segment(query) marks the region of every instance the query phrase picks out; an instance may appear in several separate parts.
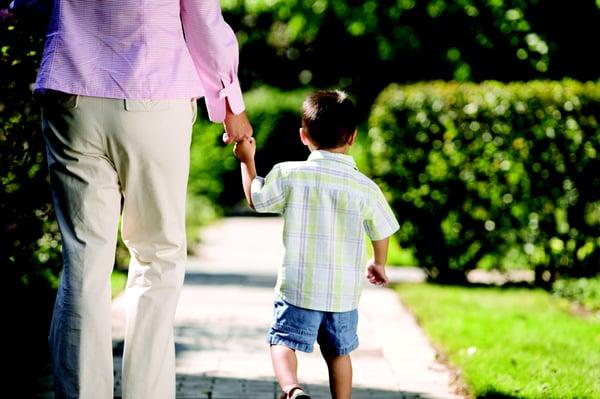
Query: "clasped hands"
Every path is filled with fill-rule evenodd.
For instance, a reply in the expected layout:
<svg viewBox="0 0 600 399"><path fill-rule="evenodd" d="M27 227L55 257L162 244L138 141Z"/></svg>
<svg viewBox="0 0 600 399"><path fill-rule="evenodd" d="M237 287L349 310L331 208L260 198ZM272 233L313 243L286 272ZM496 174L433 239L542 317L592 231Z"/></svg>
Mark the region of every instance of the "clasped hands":
<svg viewBox="0 0 600 399"><path fill-rule="evenodd" d="M241 112L240 114L235 114L227 107L225 118L223 122L225 132L222 138L223 142L227 144L235 143L241 141L252 138L253 130L251 125L245 112Z"/></svg>

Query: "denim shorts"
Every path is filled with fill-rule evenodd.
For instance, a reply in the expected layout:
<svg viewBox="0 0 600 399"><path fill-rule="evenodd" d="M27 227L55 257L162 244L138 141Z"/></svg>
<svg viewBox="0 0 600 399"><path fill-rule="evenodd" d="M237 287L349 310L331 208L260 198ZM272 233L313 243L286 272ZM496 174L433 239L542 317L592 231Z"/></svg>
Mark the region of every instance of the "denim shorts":
<svg viewBox="0 0 600 399"><path fill-rule="evenodd" d="M357 348L359 343L357 334L358 314L356 309L345 312L328 312L308 309L297 307L278 297L274 303L274 312L272 325L267 335L267 342L273 345L281 345L304 352L312 352L316 340L319 344L321 351L324 355L345 355Z"/></svg>

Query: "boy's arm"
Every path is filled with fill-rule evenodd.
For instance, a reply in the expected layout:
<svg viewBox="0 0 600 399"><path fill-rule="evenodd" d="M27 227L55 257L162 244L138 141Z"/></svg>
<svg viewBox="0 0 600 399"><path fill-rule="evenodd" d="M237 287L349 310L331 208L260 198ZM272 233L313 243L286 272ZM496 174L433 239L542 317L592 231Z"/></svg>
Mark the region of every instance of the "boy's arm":
<svg viewBox="0 0 600 399"><path fill-rule="evenodd" d="M389 279L386 274L385 269L385 265L387 261L389 238L383 238L385 239L371 241L374 255L367 265L367 277L370 283L377 285L386 285L389 283Z"/></svg>
<svg viewBox="0 0 600 399"><path fill-rule="evenodd" d="M249 205L253 209L255 209L252 199L251 192L251 186L252 182L257 176L256 168L254 158L256 147L255 139L251 138L236 143L233 150L235 155L240 161L242 180L243 188L245 196Z"/></svg>
<svg viewBox="0 0 600 399"><path fill-rule="evenodd" d="M250 207L260 213L275 213L282 214L285 209L285 204L286 196L284 190L280 168L276 164L265 178L257 176L256 168L254 160L256 146L254 138L250 138L236 143L234 147L234 153L241 163L241 168L242 182L245 196Z"/></svg>
<svg viewBox="0 0 600 399"><path fill-rule="evenodd" d="M250 207L250 208L255 209L254 205L252 201L251 192L251 182L255 179L257 175L254 160L249 163L241 163L242 182L245 196Z"/></svg>

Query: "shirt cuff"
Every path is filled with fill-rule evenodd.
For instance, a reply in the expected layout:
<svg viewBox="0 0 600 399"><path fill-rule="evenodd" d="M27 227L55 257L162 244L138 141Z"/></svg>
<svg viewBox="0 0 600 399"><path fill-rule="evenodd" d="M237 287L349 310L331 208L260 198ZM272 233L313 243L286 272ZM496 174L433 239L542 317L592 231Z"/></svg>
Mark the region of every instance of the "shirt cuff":
<svg viewBox="0 0 600 399"><path fill-rule="evenodd" d="M255 192L259 192L263 187L264 186L265 178L258 176L256 176L251 183L251 193L254 194Z"/></svg>
<svg viewBox="0 0 600 399"><path fill-rule="evenodd" d="M214 122L221 122L225 119L226 111L227 101L232 112L237 115L243 112L245 108L243 97L239 81L236 77L230 84L224 84L223 88L214 94L206 92L205 96L208 113L210 120Z"/></svg>
<svg viewBox="0 0 600 399"><path fill-rule="evenodd" d="M259 200L258 207L257 204L256 199L258 199L255 195L259 193L262 189L264 185L265 179L265 178L258 176L256 176L251 183L250 193L254 207L258 210L261 206L262 205Z"/></svg>
<svg viewBox="0 0 600 399"><path fill-rule="evenodd" d="M383 228L375 230L370 230L366 228L365 229L370 240L382 240L390 237L399 230L399 223L395 220Z"/></svg>

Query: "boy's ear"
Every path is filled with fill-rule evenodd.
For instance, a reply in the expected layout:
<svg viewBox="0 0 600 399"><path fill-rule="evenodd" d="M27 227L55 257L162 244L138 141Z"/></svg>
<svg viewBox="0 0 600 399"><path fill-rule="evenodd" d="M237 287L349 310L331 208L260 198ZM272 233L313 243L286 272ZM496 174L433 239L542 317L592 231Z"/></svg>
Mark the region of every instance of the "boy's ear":
<svg viewBox="0 0 600 399"><path fill-rule="evenodd" d="M299 130L300 139L302 143L306 146L309 146L309 141L307 133L304 127L301 127Z"/></svg>
<svg viewBox="0 0 600 399"><path fill-rule="evenodd" d="M359 129L355 129L355 130L350 137L348 141L348 145L353 145L357 136L358 130Z"/></svg>

